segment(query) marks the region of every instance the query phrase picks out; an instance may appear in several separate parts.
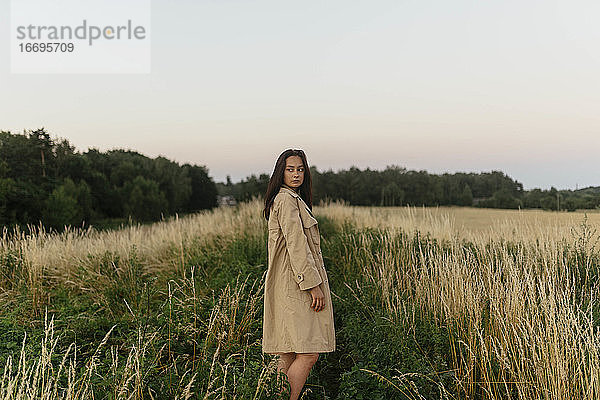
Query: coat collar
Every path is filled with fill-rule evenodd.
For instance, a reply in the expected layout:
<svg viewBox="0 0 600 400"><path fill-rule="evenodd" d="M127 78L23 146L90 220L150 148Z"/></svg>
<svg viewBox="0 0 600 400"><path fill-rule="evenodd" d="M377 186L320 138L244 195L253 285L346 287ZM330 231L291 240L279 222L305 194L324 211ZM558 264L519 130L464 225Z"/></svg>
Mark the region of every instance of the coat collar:
<svg viewBox="0 0 600 400"><path fill-rule="evenodd" d="M280 192L281 190L285 190L289 192L291 193L293 197L300 197L298 193L295 190L288 186L284 184L283 183L281 187L280 188Z"/></svg>
<svg viewBox="0 0 600 400"><path fill-rule="evenodd" d="M288 186L284 184L282 184L282 186L280 188L280 192L283 190L287 191L294 197L299 198L304 205L309 214L314 218L314 216L312 212L308 207L302 198L295 190Z"/></svg>

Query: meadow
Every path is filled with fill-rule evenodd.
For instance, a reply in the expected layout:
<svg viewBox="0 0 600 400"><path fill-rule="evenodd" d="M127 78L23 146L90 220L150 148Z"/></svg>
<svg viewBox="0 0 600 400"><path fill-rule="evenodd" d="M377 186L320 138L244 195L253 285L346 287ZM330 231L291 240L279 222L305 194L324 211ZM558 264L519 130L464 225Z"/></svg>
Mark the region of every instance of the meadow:
<svg viewBox="0 0 600 400"><path fill-rule="evenodd" d="M600 399L600 309L597 302L599 257L598 248L600 213L563 213L525 210L513 211L466 208L354 207L336 202L313 207L322 235L321 244L332 291L336 331L336 352L321 354L308 379L303 399ZM46 232L42 227L30 227L27 232L4 230L0 245L0 399L286 399L287 387L282 375L277 376L274 357L261 353L263 283L266 270L266 221L260 217L261 202L257 198L247 203L147 225L134 225L111 231L69 229L59 234Z"/></svg>

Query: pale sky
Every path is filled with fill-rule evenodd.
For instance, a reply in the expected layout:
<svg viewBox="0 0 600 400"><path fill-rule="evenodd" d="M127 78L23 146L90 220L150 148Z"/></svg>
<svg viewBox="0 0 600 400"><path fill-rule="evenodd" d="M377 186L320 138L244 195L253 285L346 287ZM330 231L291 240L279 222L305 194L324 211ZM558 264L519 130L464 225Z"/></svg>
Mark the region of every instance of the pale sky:
<svg viewBox="0 0 600 400"><path fill-rule="evenodd" d="M0 130L21 131L45 126L53 137L66 138L82 152L93 146L103 151L115 148L133 149L152 158L161 155L178 162L206 165L215 181L224 181L228 173L235 182L252 174L271 173L278 154L290 147L305 149L310 163L320 170L358 168L382 169L392 164L433 173L501 170L530 189L535 187L569 189L600 185L600 169L597 164L600 137L600 2L590 0L402 1L273 1L193 0L152 1L151 50L151 74L10 74L9 0L0 1Z"/></svg>

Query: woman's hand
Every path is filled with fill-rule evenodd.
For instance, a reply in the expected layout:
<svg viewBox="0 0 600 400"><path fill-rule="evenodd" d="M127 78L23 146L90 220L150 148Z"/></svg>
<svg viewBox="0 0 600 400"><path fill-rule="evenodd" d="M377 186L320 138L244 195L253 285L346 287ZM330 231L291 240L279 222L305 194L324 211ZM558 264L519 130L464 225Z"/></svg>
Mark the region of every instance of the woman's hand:
<svg viewBox="0 0 600 400"><path fill-rule="evenodd" d="M311 308L312 308L317 312L321 311L324 307L325 306L324 301L324 295L320 287L320 285L317 286L310 289L310 293L312 297L313 301L312 300Z"/></svg>

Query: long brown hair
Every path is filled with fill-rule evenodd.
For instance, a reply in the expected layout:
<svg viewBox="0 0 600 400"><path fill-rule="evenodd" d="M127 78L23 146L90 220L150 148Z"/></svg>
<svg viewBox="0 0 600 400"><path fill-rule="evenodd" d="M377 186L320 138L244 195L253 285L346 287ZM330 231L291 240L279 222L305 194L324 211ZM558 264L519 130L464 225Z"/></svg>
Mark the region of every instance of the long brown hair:
<svg viewBox="0 0 600 400"><path fill-rule="evenodd" d="M288 149L279 155L277 160L264 197L265 205L263 213L264 218L268 220L271 206L284 181L284 172L287 158L291 156L297 156L301 158L304 166L304 179L302 184L299 188L298 192L308 207L312 210L312 181L308 164L304 151L299 149Z"/></svg>

